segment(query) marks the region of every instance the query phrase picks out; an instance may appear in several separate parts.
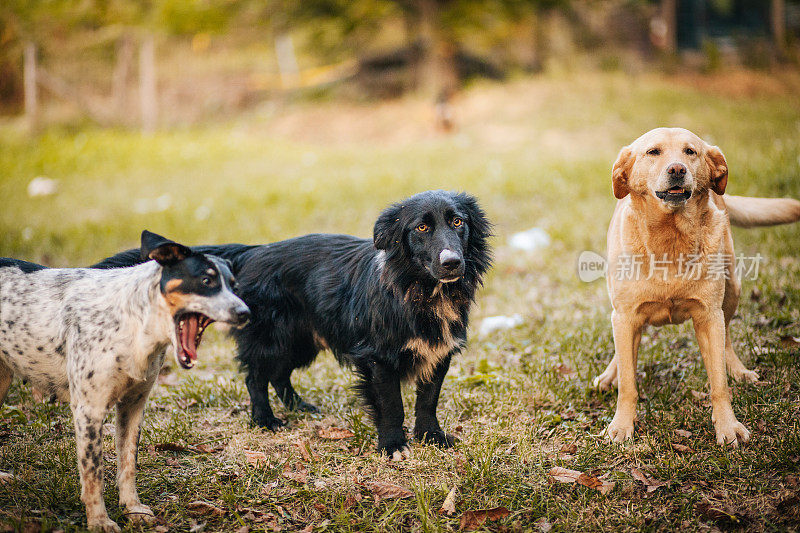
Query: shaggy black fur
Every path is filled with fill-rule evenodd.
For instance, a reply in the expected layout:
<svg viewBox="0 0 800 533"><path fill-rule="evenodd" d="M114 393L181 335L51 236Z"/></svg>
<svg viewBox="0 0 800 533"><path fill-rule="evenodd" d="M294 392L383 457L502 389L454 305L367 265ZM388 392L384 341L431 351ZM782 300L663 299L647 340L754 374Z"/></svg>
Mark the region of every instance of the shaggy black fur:
<svg viewBox="0 0 800 533"><path fill-rule="evenodd" d="M22 272L27 273L33 272L39 270L46 269L46 266L22 260L15 259L11 258L0 258L0 268L7 267L15 267L19 268Z"/></svg>
<svg viewBox="0 0 800 533"><path fill-rule="evenodd" d="M358 389L374 419L378 432L378 448L390 455L407 449L400 382L413 379L417 382L415 437L450 447L454 440L441 429L436 414L440 390L452 356L465 345L469 308L492 259L487 239L492 227L474 197L465 194L430 190L388 207L377 220L372 241L344 235L315 234L261 246L230 245L200 246L192 249L230 259L239 284L238 293L253 313L248 326L232 332L240 349L238 357L247 373L246 382L252 401L252 419L255 424L275 430L284 423L275 417L267 399L269 382L288 408L316 411L315 407L302 401L289 380L293 369L310 365L321 349L330 349L341 363L352 366L361 377ZM97 263L96 267L109 268L138 262L138 250L131 250Z"/></svg>

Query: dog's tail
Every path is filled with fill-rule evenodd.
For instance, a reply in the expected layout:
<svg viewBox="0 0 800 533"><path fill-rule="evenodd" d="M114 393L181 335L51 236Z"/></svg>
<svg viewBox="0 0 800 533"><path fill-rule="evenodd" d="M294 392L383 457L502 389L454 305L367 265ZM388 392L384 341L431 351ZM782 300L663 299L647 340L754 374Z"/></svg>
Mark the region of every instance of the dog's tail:
<svg viewBox="0 0 800 533"><path fill-rule="evenodd" d="M787 198L761 198L724 195L723 198L728 210L729 218L732 225L748 228L752 227L785 224L800 221L800 201Z"/></svg>

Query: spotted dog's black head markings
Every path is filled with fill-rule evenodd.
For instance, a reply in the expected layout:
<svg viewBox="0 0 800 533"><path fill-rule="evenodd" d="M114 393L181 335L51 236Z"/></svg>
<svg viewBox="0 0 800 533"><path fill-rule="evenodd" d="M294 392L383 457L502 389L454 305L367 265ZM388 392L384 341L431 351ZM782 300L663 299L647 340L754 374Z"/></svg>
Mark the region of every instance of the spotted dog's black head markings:
<svg viewBox="0 0 800 533"><path fill-rule="evenodd" d="M154 260L162 266L160 288L175 322L176 332L176 357L183 368L191 368L197 358L197 349L206 327L217 320L236 326L243 326L249 318L249 310L234 294L237 286L228 261L208 255L193 252L190 248L145 230L142 234L141 247L141 258Z"/></svg>

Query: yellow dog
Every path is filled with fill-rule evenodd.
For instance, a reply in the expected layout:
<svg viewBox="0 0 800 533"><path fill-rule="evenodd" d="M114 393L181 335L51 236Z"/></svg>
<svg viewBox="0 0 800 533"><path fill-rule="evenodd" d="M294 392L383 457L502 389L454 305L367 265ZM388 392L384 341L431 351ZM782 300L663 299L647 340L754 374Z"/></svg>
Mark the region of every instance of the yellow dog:
<svg viewBox="0 0 800 533"><path fill-rule="evenodd" d="M800 219L800 202L792 199L772 199L724 196L728 178L728 167L723 153L688 130L677 128L659 128L648 132L621 150L612 170L613 192L618 201L608 232L608 289L613 308L612 317L615 355L606 369L593 383L602 390L618 382L618 401L615 416L606 431L608 437L618 443L632 437L638 397L636 385L636 366L642 330L646 325L679 324L691 318L709 379L713 421L718 444L747 442L750 433L737 419L732 408L725 367L735 380L756 381L758 375L744 366L732 348L729 325L737 307L740 293L730 224L747 227L790 223Z"/></svg>

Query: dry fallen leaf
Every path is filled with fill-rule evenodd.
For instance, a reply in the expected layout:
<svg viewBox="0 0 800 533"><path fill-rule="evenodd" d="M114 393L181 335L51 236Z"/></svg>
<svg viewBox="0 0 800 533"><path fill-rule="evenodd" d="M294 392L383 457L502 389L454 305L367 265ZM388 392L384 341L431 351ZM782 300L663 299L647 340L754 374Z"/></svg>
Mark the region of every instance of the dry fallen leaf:
<svg viewBox="0 0 800 533"><path fill-rule="evenodd" d="M556 481L564 483L577 483L597 490L604 495L612 491L616 483L605 481L579 471L567 469L562 467L553 467L548 474Z"/></svg>
<svg viewBox="0 0 800 533"><path fill-rule="evenodd" d="M248 463L253 467L257 467L261 464L267 462L267 457L263 452L250 450L243 450Z"/></svg>
<svg viewBox="0 0 800 533"><path fill-rule="evenodd" d="M675 432L678 435L683 437L688 438L692 436L692 433L689 431L680 429L676 429Z"/></svg>
<svg viewBox="0 0 800 533"><path fill-rule="evenodd" d="M690 453L694 451L689 447L685 445L677 443L671 443L672 448L676 451L678 452L685 453Z"/></svg>
<svg viewBox="0 0 800 533"><path fill-rule="evenodd" d="M211 515L220 516L224 514L224 510L211 503L198 500L189 503L187 506L189 513L194 516Z"/></svg>
<svg viewBox="0 0 800 533"><path fill-rule="evenodd" d="M169 443L159 443L154 445L155 450L160 451L185 452L189 451L188 447L184 445L177 443L167 442Z"/></svg>
<svg viewBox="0 0 800 533"><path fill-rule="evenodd" d="M667 485L667 483L655 479L647 476L637 469L632 467L631 474L634 479L643 483L646 488L648 493L652 492L663 486Z"/></svg>
<svg viewBox="0 0 800 533"><path fill-rule="evenodd" d="M299 450L304 461L309 462L314 461L319 459L319 456L316 451L312 448L311 443L308 439L304 439L296 444Z"/></svg>
<svg viewBox="0 0 800 533"><path fill-rule="evenodd" d="M465 530L472 530L477 529L483 525L488 520L496 520L504 518L510 515L510 511L506 508L501 506L495 508L471 511L466 511L462 516L460 522L460 529Z"/></svg>
<svg viewBox="0 0 800 533"><path fill-rule="evenodd" d="M14 475L6 472L0 472L0 483L6 483L10 482L14 479Z"/></svg>
<svg viewBox="0 0 800 533"><path fill-rule="evenodd" d="M546 517L542 517L534 523L538 528L541 533L548 533L552 529L553 525L552 523L548 521Z"/></svg>
<svg viewBox="0 0 800 533"><path fill-rule="evenodd" d="M573 455L578 452L577 451L577 445L574 443L568 443L570 444L565 444L560 448L560 452Z"/></svg>
<svg viewBox="0 0 800 533"><path fill-rule="evenodd" d="M736 525L740 525L745 517L741 514L731 509L727 506L719 502L714 502L706 498L696 504L696 509L700 515L707 519L711 520L722 526L729 527Z"/></svg>
<svg viewBox="0 0 800 533"><path fill-rule="evenodd" d="M320 438L331 440L340 440L350 438L354 436L353 432L347 429L334 427L329 428L319 429L317 433Z"/></svg>
<svg viewBox="0 0 800 533"><path fill-rule="evenodd" d="M308 482L308 471L304 469L299 470L291 471L283 471L282 476L298 483L304 484Z"/></svg>
<svg viewBox="0 0 800 533"><path fill-rule="evenodd" d="M456 491L458 489L454 486L449 492L444 501L439 511L439 512L448 516L454 515L456 511L455 505Z"/></svg>
<svg viewBox="0 0 800 533"><path fill-rule="evenodd" d="M202 453L215 453L224 450L224 446L222 445L212 446L208 444L200 444L194 447L197 452Z"/></svg>
<svg viewBox="0 0 800 533"><path fill-rule="evenodd" d="M413 496L413 492L405 487L387 482L375 481L377 482L370 482L366 484L372 493L379 499L403 499Z"/></svg>
<svg viewBox="0 0 800 533"><path fill-rule="evenodd" d="M800 337L788 336L780 336L780 340L783 347L788 349L792 349L800 347Z"/></svg>
<svg viewBox="0 0 800 533"><path fill-rule="evenodd" d="M572 368L567 365L561 363L552 368L558 374L565 379L571 379L576 373Z"/></svg>
<svg viewBox="0 0 800 533"><path fill-rule="evenodd" d="M556 481L566 483L574 483L581 474L581 471L572 470L561 467L554 467L550 470L549 475Z"/></svg>
<svg viewBox="0 0 800 533"><path fill-rule="evenodd" d="M360 502L363 498L359 492L354 494L348 494L343 504L343 509L347 510L353 507L356 503Z"/></svg>
<svg viewBox="0 0 800 533"><path fill-rule="evenodd" d="M181 398L176 400L176 404L180 409L185 410L189 408L190 407L197 405L197 400L193 399L185 399Z"/></svg>

